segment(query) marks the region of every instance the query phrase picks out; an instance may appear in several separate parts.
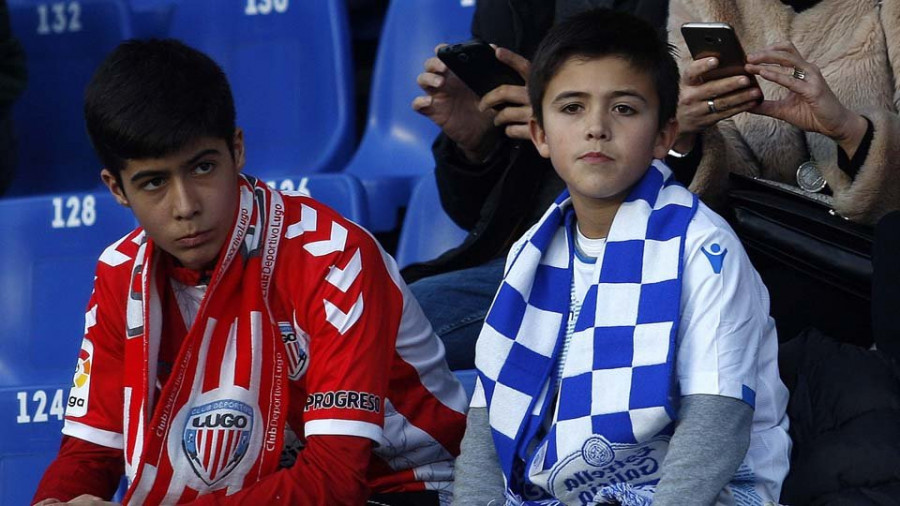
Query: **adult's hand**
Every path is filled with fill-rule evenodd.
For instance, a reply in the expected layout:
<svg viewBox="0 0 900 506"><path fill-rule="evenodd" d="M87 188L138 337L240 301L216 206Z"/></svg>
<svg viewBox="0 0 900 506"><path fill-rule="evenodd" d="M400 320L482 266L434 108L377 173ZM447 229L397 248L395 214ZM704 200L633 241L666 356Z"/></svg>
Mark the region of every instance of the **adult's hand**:
<svg viewBox="0 0 900 506"><path fill-rule="evenodd" d="M751 112L783 120L805 131L817 132L834 139L850 157L855 153L867 128L867 123L863 117L845 107L837 98L826 82L819 68L802 57L792 43L780 43L749 55L746 70L787 89L787 95L779 100L765 100Z"/></svg>
<svg viewBox="0 0 900 506"><path fill-rule="evenodd" d="M510 85L501 85L488 93L483 97L479 105L480 110L487 111L493 108L501 108L494 118L494 125L501 128L508 137L517 139L530 140L530 130L528 125L532 115L532 110L526 86ZM498 60L514 69L527 82L530 67L530 63L527 59L508 49L502 48L495 48L495 54Z"/></svg>
<svg viewBox="0 0 900 506"><path fill-rule="evenodd" d="M751 109L757 105L757 101L761 95L759 88L755 86L747 76L736 76L704 81L704 74L720 65L718 59L713 57L695 60L690 63L682 74L680 86L680 96L676 114L679 128L674 148L680 152L686 152L693 148L697 134L720 121Z"/></svg>
<svg viewBox="0 0 900 506"><path fill-rule="evenodd" d="M412 108L430 119L441 128L448 137L454 141L471 162L480 162L489 154L499 135L494 125L494 111L489 108L483 111L479 106L479 97L469 88L437 57L433 56L424 62L424 72L417 77L417 83L426 94L413 99ZM446 44L440 44L435 48L436 52Z"/></svg>

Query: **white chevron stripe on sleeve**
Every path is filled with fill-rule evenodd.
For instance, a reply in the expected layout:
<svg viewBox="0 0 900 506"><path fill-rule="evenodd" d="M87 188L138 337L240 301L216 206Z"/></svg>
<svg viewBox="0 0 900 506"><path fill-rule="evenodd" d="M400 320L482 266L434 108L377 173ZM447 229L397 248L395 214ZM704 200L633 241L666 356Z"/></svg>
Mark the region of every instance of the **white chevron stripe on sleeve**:
<svg viewBox="0 0 900 506"><path fill-rule="evenodd" d="M112 267L115 267L131 260L131 257L120 252L117 249L122 242L126 239L127 236L120 239L105 249L98 260Z"/></svg>
<svg viewBox="0 0 900 506"><path fill-rule="evenodd" d="M348 232L346 228L336 222L332 222L331 234L329 239L309 243L303 246L310 254L317 257L322 256L339 251L343 251L345 246Z"/></svg>
<svg viewBox="0 0 900 506"><path fill-rule="evenodd" d="M357 300L346 314L328 300L323 300L326 313L326 320L336 328L341 335L345 334L359 319L363 312L364 306L362 293Z"/></svg>
<svg viewBox="0 0 900 506"><path fill-rule="evenodd" d="M353 256L344 269L340 269L336 265L332 265L329 272L326 276L326 281L345 293L357 278L362 269L361 262L361 251L357 248Z"/></svg>
<svg viewBox="0 0 900 506"><path fill-rule="evenodd" d="M301 216L300 221L289 226L287 228L285 236L288 239L292 239L301 235L305 232L314 232L317 228L317 212L314 208L310 207L305 204L301 204Z"/></svg>

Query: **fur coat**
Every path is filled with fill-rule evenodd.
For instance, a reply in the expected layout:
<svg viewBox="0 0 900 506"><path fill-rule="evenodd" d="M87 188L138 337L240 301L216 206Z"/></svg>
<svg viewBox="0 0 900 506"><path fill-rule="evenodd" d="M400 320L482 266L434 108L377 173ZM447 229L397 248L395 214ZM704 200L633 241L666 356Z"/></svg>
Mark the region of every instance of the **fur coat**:
<svg viewBox="0 0 900 506"><path fill-rule="evenodd" d="M671 0L668 25L670 41L677 47L682 72L692 59L680 31L681 24L692 21L724 21L733 26L747 54L779 42L791 41L806 60L816 64L841 103L868 118L874 126L874 134L868 154L855 180L838 168L838 144L821 134L804 132L786 122L755 114L741 113L704 130L702 159L690 188L712 202L720 201L728 184L728 171L794 184L797 167L812 157L817 161L834 194L833 207L842 215L853 220L870 224L889 211L900 207L900 84L900 0L823 0L813 7L798 13L778 0ZM784 88L759 78L765 99L776 100L787 95Z"/></svg>

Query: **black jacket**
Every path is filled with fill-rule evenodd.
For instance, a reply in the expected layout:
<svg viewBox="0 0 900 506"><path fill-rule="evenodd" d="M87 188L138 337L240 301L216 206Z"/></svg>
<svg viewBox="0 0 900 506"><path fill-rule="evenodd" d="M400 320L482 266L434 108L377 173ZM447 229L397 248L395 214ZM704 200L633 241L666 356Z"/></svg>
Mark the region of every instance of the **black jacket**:
<svg viewBox="0 0 900 506"><path fill-rule="evenodd" d="M791 393L788 408L793 446L790 472L784 483L781 502L792 505L846 505L851 506L900 505L900 367L886 354L833 340L814 329L809 329L782 346L778 357L781 376Z"/></svg>

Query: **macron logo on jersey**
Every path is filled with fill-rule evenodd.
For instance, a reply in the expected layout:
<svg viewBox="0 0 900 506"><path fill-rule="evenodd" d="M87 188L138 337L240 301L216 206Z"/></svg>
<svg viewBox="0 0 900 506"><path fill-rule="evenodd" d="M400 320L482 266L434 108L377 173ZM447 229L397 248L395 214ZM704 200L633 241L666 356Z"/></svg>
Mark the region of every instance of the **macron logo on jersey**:
<svg viewBox="0 0 900 506"><path fill-rule="evenodd" d="M718 243L715 243L710 246L710 250L708 251L703 247L700 249L709 261L714 273L720 274L723 267L725 257L728 251L727 249L723 249Z"/></svg>

